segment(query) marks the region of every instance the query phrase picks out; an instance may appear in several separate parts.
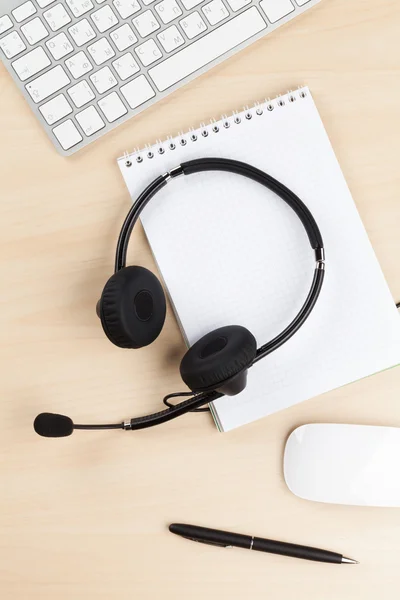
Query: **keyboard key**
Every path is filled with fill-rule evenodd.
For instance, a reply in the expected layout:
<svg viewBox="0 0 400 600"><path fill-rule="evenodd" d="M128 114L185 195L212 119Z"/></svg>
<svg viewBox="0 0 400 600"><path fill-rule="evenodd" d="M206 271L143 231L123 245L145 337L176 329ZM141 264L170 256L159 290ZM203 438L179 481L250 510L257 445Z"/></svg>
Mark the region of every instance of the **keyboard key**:
<svg viewBox="0 0 400 600"><path fill-rule="evenodd" d="M69 114L73 112L72 108L63 94L60 94L48 102L39 107L39 110L42 114L46 121L50 125L54 124Z"/></svg>
<svg viewBox="0 0 400 600"><path fill-rule="evenodd" d="M263 0L260 2L260 6L272 24L286 16L295 10L291 0Z"/></svg>
<svg viewBox="0 0 400 600"><path fill-rule="evenodd" d="M189 10L200 4L204 0L182 0L182 2L184 6L187 10Z"/></svg>
<svg viewBox="0 0 400 600"><path fill-rule="evenodd" d="M36 104L44 100L58 91L70 83L70 80L66 73L60 64L27 85L26 88L33 100Z"/></svg>
<svg viewBox="0 0 400 600"><path fill-rule="evenodd" d="M213 0L202 7L202 11L211 25L215 25L227 17L229 13L222 1L223 0Z"/></svg>
<svg viewBox="0 0 400 600"><path fill-rule="evenodd" d="M53 132L56 137L64 150L68 150L76 145L83 140L83 138L74 124L70 119L53 129Z"/></svg>
<svg viewBox="0 0 400 600"><path fill-rule="evenodd" d="M84 132L88 137L105 127L105 123L101 118L98 112L94 106L91 106L86 109L80 113L76 114L76 119Z"/></svg>
<svg viewBox="0 0 400 600"><path fill-rule="evenodd" d="M115 56L115 53L110 44L106 38L103 38L87 48L87 50L92 57L95 63L99 66L105 62L109 59Z"/></svg>
<svg viewBox="0 0 400 600"><path fill-rule="evenodd" d="M157 35L158 38L163 47L166 52L170 52L181 46L184 42L183 36L179 33L178 28L174 25L165 30L161 33Z"/></svg>
<svg viewBox="0 0 400 600"><path fill-rule="evenodd" d="M297 4L300 6L302 6L309 2L311 0L296 0Z"/></svg>
<svg viewBox="0 0 400 600"><path fill-rule="evenodd" d="M111 7L107 5L92 14L91 17L97 28L100 33L104 33L104 32L118 24L118 20L111 8Z"/></svg>
<svg viewBox="0 0 400 600"><path fill-rule="evenodd" d="M42 14L53 32L57 31L66 25L70 23L72 19L68 14L63 5L57 4L49 10Z"/></svg>
<svg viewBox="0 0 400 600"><path fill-rule="evenodd" d="M39 17L37 17L21 27L21 31L29 43L33 45L46 38L49 34L43 23Z"/></svg>
<svg viewBox="0 0 400 600"><path fill-rule="evenodd" d="M75 43L78 47L82 46L93 38L97 37L93 29L87 19L83 19L68 29L69 32Z"/></svg>
<svg viewBox="0 0 400 600"><path fill-rule="evenodd" d="M107 120L111 123L115 121L119 118L128 113L127 109L116 92L112 92L112 93L100 100L98 104L100 108L104 114Z"/></svg>
<svg viewBox="0 0 400 600"><path fill-rule="evenodd" d="M140 68L131 53L127 53L116 60L112 64L118 75L122 81L124 81L129 78L133 75L140 70Z"/></svg>
<svg viewBox="0 0 400 600"><path fill-rule="evenodd" d="M80 108L95 98L95 95L86 81L81 81L81 82L70 88L67 92L70 97L77 108Z"/></svg>
<svg viewBox="0 0 400 600"><path fill-rule="evenodd" d="M147 6L148 5L149 5L156 0L142 0L142 3Z"/></svg>
<svg viewBox="0 0 400 600"><path fill-rule="evenodd" d="M155 93L144 75L141 75L135 79L119 89L132 109L136 108L151 98L155 95Z"/></svg>
<svg viewBox="0 0 400 600"><path fill-rule="evenodd" d="M157 20L151 10L148 10L143 13L135 18L132 22L138 31L141 37L145 37L151 33L159 29L160 26Z"/></svg>
<svg viewBox="0 0 400 600"><path fill-rule="evenodd" d="M159 90L163 91L225 53L267 27L257 8L252 7L190 45L156 66L149 70L149 74Z"/></svg>
<svg viewBox="0 0 400 600"><path fill-rule="evenodd" d="M51 4L55 2L55 0L36 0L40 8L45 8Z"/></svg>
<svg viewBox="0 0 400 600"><path fill-rule="evenodd" d="M12 63L14 69L21 80L21 81L25 81L38 73L51 64L50 60L44 51L42 47L39 47L34 50L26 54Z"/></svg>
<svg viewBox="0 0 400 600"><path fill-rule="evenodd" d="M25 50L26 46L19 34L15 30L13 32L4 37L0 41L0 46L8 59L13 58Z"/></svg>
<svg viewBox="0 0 400 600"><path fill-rule="evenodd" d="M248 4L251 3L251 0L227 0L228 3L231 9L235 12L239 10Z"/></svg>
<svg viewBox="0 0 400 600"><path fill-rule="evenodd" d="M90 61L86 55L82 50L76 54L65 61L65 63L70 72L75 79L78 79L85 74L94 69Z"/></svg>
<svg viewBox="0 0 400 600"><path fill-rule="evenodd" d="M142 8L137 0L113 0L113 3L121 18L125 20L137 12Z"/></svg>
<svg viewBox="0 0 400 600"><path fill-rule="evenodd" d="M186 17L179 22L186 35L190 39L192 39L207 29L207 27L204 21L197 11Z"/></svg>
<svg viewBox="0 0 400 600"><path fill-rule="evenodd" d="M66 0L68 5L75 17L79 18L80 17L89 11L94 8L94 6L91 0Z"/></svg>
<svg viewBox="0 0 400 600"><path fill-rule="evenodd" d="M32 1L28 1L23 4L14 10L13 9L12 13L17 23L19 23L25 20L37 12L37 11Z"/></svg>
<svg viewBox="0 0 400 600"><path fill-rule="evenodd" d="M55 60L59 60L71 53L74 49L72 45L65 34L66 33L61 33L56 36L50 40L46 42L46 45Z"/></svg>
<svg viewBox="0 0 400 600"><path fill-rule="evenodd" d="M151 39L136 48L135 47L135 51L143 65L147 66L151 64L163 56L160 50L157 46L153 39Z"/></svg>
<svg viewBox="0 0 400 600"><path fill-rule="evenodd" d="M118 50L122 52L134 44L137 40L137 38L129 24L126 24L121 27L113 31L110 35L111 39L115 44Z"/></svg>
<svg viewBox="0 0 400 600"><path fill-rule="evenodd" d="M96 88L99 94L101 94L107 91L116 85L117 85L117 81L111 71L109 67L105 67L89 77Z"/></svg>
<svg viewBox="0 0 400 600"><path fill-rule="evenodd" d="M164 0L156 5L155 9L164 24L166 24L170 22L179 16L182 15L182 11L175 0Z"/></svg>
<svg viewBox="0 0 400 600"><path fill-rule="evenodd" d="M0 17L0 35L1 35L13 27L13 24L9 16L5 15L6 16Z"/></svg>

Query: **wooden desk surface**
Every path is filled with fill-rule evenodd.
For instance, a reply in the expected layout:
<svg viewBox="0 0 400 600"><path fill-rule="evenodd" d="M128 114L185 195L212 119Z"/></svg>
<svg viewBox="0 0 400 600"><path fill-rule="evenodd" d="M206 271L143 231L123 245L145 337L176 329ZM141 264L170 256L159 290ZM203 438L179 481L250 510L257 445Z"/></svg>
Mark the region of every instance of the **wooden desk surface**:
<svg viewBox="0 0 400 600"><path fill-rule="evenodd" d="M301 423L320 421L400 425L400 369L387 371L225 435L217 433L209 415L189 415L165 426L136 433L75 434L71 439L45 440L33 434L32 419L43 410L69 414L84 421L122 418L158 409L162 395L181 388L177 366L185 348L170 311L161 337L152 347L136 352L119 351L105 339L95 314L95 303L112 268L115 240L130 201L114 160L124 149L139 146L265 96L271 96L306 82L311 88L394 297L400 299L399 173L400 105L400 6L397 0L324 0L319 6L274 35L259 42L73 158L62 159L55 152L5 70L0 66L0 197L0 287L0 388L1 402L0 593L3 600L191 599L251 598L340 600L394 598L400 582L399 561L400 509L375 509L320 505L299 500L286 489L282 475L282 452L287 434ZM361 561L359 567L337 567L191 544L166 533L168 523L180 520L334 549ZM130 250L137 263L154 268L142 231L138 231Z"/></svg>

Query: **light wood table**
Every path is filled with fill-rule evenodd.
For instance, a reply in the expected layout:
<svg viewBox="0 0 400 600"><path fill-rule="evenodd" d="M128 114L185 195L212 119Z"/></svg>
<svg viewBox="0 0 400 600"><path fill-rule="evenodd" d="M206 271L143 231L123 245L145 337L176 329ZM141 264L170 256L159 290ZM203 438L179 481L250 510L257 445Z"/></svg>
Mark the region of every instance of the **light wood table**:
<svg viewBox="0 0 400 600"><path fill-rule="evenodd" d="M77 433L71 438L47 441L33 434L32 419L43 410L69 414L83 421L120 419L158 409L164 393L182 388L177 368L185 347L170 310L161 338L151 347L134 353L116 349L105 339L95 313L95 303L112 268L115 240L130 201L114 160L127 148L131 149L265 96L271 96L306 83L311 89L394 297L400 300L400 213L399 190L400 91L400 6L397 0L324 0L317 8L212 71L71 159L58 157L3 67L0 71L0 228L0 320L1 474L0 513L0 597L5 600L191 599L252 598L336 600L396 598L399 587L400 511L321 505L299 500L286 489L282 474L282 453L286 436L302 422L351 422L400 426L400 369L387 371L224 435L217 433L209 415L188 415L164 426L136 433ZM333 566L191 544L166 532L168 523L175 521L191 522L334 549L361 561L360 566ZM130 252L138 264L155 268L141 229L137 230Z"/></svg>

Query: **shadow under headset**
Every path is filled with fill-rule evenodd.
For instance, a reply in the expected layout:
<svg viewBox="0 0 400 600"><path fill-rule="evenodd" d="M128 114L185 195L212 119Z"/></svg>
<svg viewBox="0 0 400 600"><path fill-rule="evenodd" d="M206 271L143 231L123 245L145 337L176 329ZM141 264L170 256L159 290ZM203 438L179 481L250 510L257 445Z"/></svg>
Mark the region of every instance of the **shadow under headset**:
<svg viewBox="0 0 400 600"><path fill-rule="evenodd" d="M205 158L186 162L158 177L141 193L131 208L121 229L116 250L115 271L106 284L96 309L106 335L111 342L121 348L137 349L149 345L159 336L164 324L166 313L166 301L163 289L157 277L147 269L139 266L126 266L127 249L133 228L144 208L155 194L176 177L209 171L225 171L252 179L272 191L288 204L298 216L306 230L311 247L314 251L316 263L310 291L299 313L285 329L272 340L258 348L254 335L245 327L238 325L227 325L205 335L189 348L180 363L180 375L190 391L190 399L157 413L115 424L99 425L74 425L69 417L44 412L36 418L34 425L36 432L46 437L62 437L71 434L74 429L142 429L163 423L215 400L224 395L236 395L246 387L248 368L278 348L292 337L305 322L315 305L323 283L325 268L325 260L322 236L311 212L295 194L281 183L259 169L242 162L220 158ZM172 394L166 397L179 396L188 394Z"/></svg>

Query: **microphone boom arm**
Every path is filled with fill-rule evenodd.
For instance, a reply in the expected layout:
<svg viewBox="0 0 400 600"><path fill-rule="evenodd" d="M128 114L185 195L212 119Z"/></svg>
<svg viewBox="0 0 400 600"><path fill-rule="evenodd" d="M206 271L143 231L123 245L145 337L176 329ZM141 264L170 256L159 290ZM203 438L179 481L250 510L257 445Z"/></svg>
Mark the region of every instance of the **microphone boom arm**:
<svg viewBox="0 0 400 600"><path fill-rule="evenodd" d="M193 397L174 406L166 409L162 411L141 417L133 418L120 423L99 425L77 424L73 425L74 430L109 430L122 429L127 431L143 429L162 424L213 401L224 395L219 392L214 391L197 394Z"/></svg>
<svg viewBox="0 0 400 600"><path fill-rule="evenodd" d="M120 429L124 429L124 423L118 423L116 424L106 424L100 425L78 424L74 424L74 429L79 430L103 430Z"/></svg>
<svg viewBox="0 0 400 600"><path fill-rule="evenodd" d="M157 425L165 423L175 418L213 401L222 396L224 394L214 391L213 392L201 393L172 407L159 412L148 415L142 417L134 418L129 421L124 422L123 427L126 430L136 430L148 428Z"/></svg>

